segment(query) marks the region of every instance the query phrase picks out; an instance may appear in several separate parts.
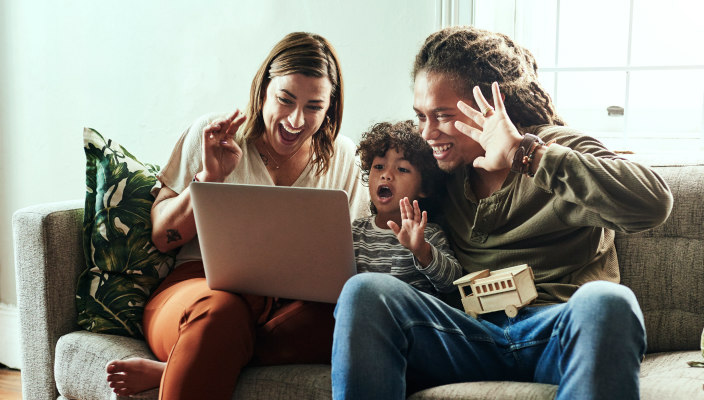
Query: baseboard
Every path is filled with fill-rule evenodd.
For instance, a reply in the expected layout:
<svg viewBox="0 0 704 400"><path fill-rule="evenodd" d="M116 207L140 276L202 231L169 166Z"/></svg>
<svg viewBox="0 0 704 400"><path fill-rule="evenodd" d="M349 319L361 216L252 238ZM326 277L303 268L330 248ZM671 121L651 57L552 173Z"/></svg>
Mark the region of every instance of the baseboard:
<svg viewBox="0 0 704 400"><path fill-rule="evenodd" d="M20 338L20 331L19 312L17 306L0 303L0 362L10 368L20 369L21 365Z"/></svg>

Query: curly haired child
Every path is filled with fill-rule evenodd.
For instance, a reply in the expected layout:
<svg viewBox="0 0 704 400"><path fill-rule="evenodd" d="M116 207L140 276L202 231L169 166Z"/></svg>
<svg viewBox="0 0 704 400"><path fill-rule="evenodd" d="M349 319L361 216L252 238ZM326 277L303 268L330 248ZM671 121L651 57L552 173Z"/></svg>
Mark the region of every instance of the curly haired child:
<svg viewBox="0 0 704 400"><path fill-rule="evenodd" d="M462 276L463 270L450 249L445 235L439 225L428 222L428 206L443 176L428 144L421 138L412 120L392 124L388 122L377 123L364 134L356 152L360 157L363 181L369 186L372 216L356 219L352 226L358 272L376 272L390 274L422 291L436 296L454 289L452 282Z"/></svg>

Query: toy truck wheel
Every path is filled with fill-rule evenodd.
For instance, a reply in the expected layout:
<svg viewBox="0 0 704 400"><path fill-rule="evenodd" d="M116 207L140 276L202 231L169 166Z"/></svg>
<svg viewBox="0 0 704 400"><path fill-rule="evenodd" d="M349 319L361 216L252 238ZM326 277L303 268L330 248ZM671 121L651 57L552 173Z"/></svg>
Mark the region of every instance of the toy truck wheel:
<svg viewBox="0 0 704 400"><path fill-rule="evenodd" d="M507 316L513 318L517 316L518 312L518 308L514 305L509 305L505 308L505 312Z"/></svg>
<svg viewBox="0 0 704 400"><path fill-rule="evenodd" d="M466 313L471 317L475 319L479 318L478 317L478 314L476 312L472 311L467 311Z"/></svg>

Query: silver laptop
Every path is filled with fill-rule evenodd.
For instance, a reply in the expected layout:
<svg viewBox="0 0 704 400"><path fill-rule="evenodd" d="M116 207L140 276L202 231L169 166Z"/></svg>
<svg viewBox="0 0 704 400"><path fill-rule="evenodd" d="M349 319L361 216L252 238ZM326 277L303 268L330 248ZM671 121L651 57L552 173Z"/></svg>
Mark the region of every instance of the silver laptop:
<svg viewBox="0 0 704 400"><path fill-rule="evenodd" d="M207 282L212 289L285 298L335 303L346 280L356 273L347 193L340 190L217 183L194 182L190 185L196 225Z"/></svg>

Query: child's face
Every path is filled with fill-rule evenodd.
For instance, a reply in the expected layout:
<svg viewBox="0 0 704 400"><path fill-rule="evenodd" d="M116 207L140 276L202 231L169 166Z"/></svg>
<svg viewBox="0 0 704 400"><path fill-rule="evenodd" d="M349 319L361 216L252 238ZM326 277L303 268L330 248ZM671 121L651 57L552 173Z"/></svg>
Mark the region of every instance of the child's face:
<svg viewBox="0 0 704 400"><path fill-rule="evenodd" d="M384 157L375 157L373 161L369 174L369 187L371 200L375 206L379 215L392 214L399 213L399 200L408 197L410 201L425 197L421 190L421 184L422 180L420 171L407 160L404 159L404 153L392 148L387 151Z"/></svg>

